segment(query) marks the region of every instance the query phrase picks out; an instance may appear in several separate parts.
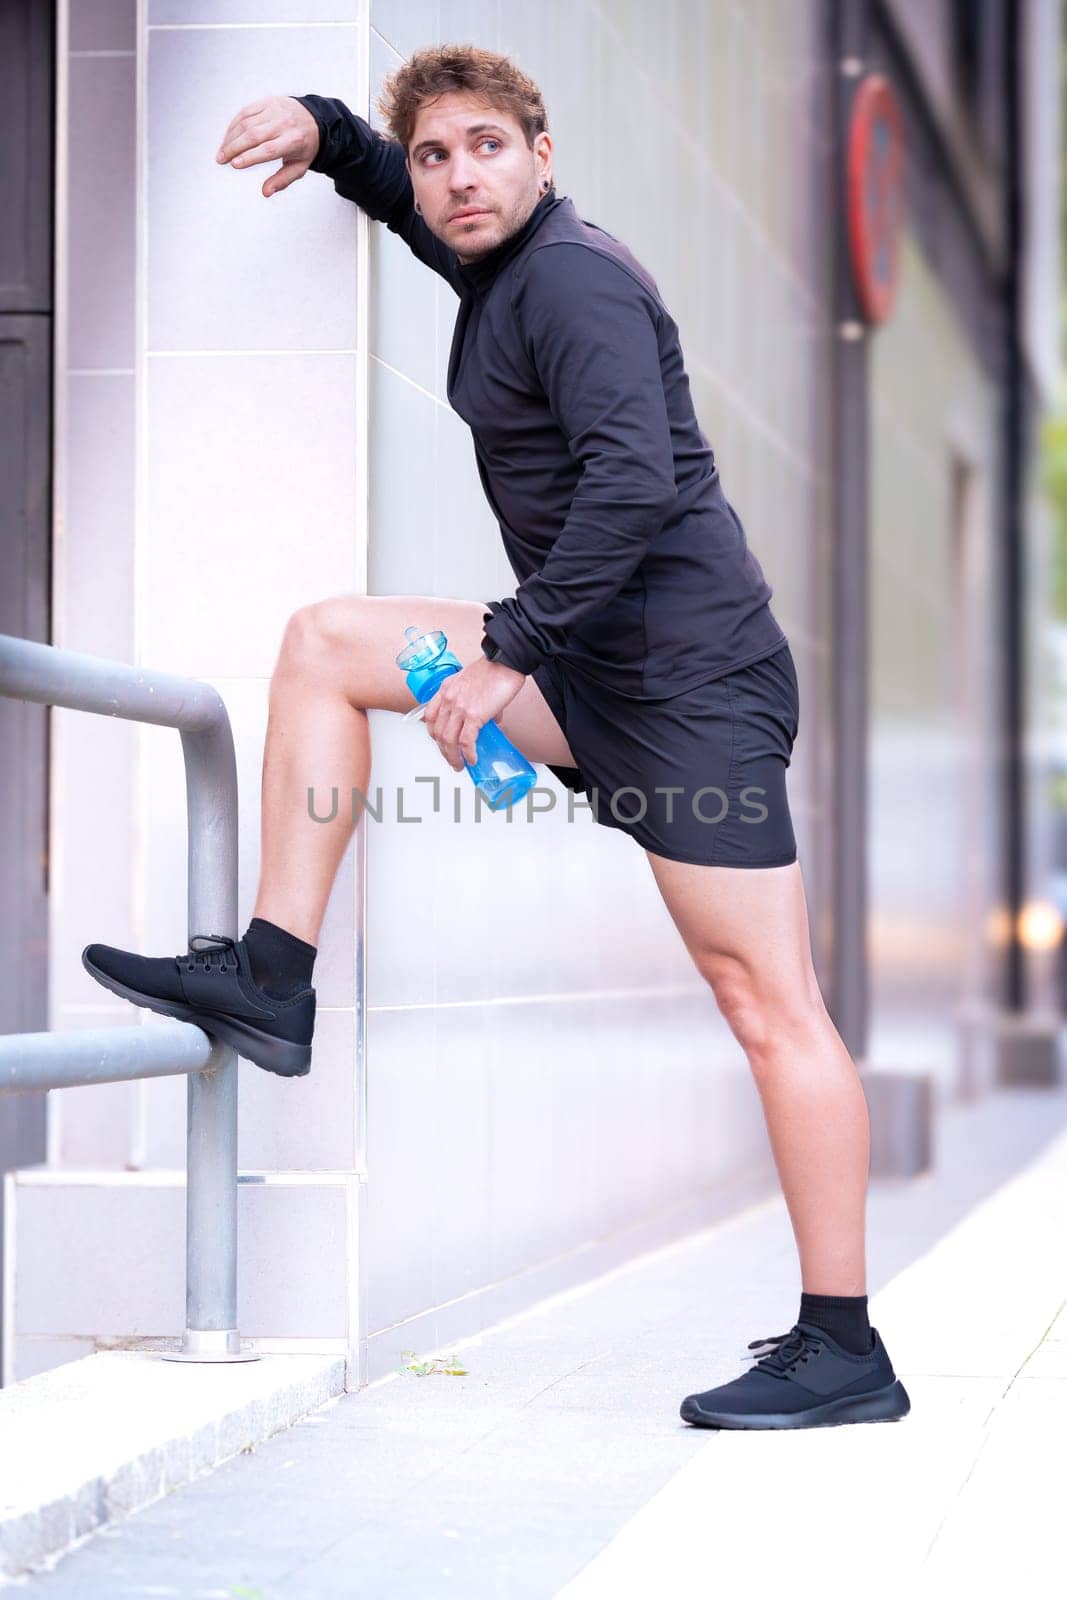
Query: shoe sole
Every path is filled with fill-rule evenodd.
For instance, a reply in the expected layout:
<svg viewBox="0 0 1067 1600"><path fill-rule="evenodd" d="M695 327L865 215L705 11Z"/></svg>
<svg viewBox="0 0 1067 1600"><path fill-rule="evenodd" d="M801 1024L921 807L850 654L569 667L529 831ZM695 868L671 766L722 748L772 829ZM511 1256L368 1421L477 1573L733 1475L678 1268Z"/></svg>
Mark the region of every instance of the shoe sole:
<svg viewBox="0 0 1067 1600"><path fill-rule="evenodd" d="M263 1069L284 1077L306 1076L311 1070L311 1046L278 1039L235 1019L221 1018L214 1014L201 1012L177 1002L171 1002L135 990L114 979L97 967L83 952L82 961L87 971L100 983L114 993L156 1013L195 1025L233 1047L240 1055Z"/></svg>
<svg viewBox="0 0 1067 1600"><path fill-rule="evenodd" d="M903 1418L910 1410L910 1400L900 1380L896 1379L892 1384L872 1392L845 1397L794 1413L749 1414L705 1411L691 1396L683 1401L680 1410L681 1419L696 1426L730 1429L781 1429L865 1422L894 1421Z"/></svg>

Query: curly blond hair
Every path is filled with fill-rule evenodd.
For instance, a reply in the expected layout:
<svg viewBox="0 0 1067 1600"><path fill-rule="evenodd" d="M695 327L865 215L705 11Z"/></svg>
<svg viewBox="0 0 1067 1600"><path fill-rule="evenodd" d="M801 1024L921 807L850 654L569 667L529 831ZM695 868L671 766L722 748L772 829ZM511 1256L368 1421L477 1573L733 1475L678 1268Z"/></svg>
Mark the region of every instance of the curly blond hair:
<svg viewBox="0 0 1067 1600"><path fill-rule="evenodd" d="M408 151L420 109L428 102L447 92L466 92L477 96L498 110L511 113L521 125L528 147L532 149L536 134L548 130L547 116L540 89L509 57L469 44L445 44L421 48L384 81L377 105L392 137Z"/></svg>

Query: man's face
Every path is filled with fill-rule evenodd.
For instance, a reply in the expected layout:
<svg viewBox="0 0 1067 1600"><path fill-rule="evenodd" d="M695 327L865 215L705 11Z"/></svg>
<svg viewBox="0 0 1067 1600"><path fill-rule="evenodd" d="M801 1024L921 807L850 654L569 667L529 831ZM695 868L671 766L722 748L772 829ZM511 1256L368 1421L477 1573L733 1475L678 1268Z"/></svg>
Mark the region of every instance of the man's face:
<svg viewBox="0 0 1067 1600"><path fill-rule="evenodd" d="M521 228L542 195L541 181L550 176L551 139L547 133L538 133L531 151L517 118L466 93L450 92L421 107L409 147L408 164L416 199L430 230L456 252L461 263L473 262ZM456 214L469 211L478 213L465 218Z"/></svg>

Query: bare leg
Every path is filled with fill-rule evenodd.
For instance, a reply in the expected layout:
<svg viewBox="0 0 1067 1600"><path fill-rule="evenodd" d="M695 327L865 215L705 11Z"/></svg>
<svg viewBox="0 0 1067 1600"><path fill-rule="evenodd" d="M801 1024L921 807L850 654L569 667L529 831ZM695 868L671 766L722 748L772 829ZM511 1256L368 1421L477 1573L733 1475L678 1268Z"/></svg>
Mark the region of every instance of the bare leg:
<svg viewBox="0 0 1067 1600"><path fill-rule="evenodd" d="M351 792L368 793L372 758L367 709L407 711L417 704L395 662L409 624L444 630L451 649L465 664L479 657L485 607L481 602L418 596L341 596L300 608L289 620L271 682L261 790L261 867L254 913L315 945L336 874L354 830ZM498 721L503 730L530 760L570 765L574 762L563 734L533 679L529 677ZM333 788L338 790L337 816L331 821L315 821L309 813L308 790L313 790L315 815L330 816Z"/></svg>
<svg viewBox="0 0 1067 1600"><path fill-rule="evenodd" d="M752 869L688 865L646 852L666 905L698 969L711 985L720 1009L746 1053L762 1103L772 1149L799 1251L804 1291L814 1294L853 1296L865 1294L865 1212L869 1165L869 1123L866 1100L857 1069L825 1008L811 960L809 925L800 865Z"/></svg>

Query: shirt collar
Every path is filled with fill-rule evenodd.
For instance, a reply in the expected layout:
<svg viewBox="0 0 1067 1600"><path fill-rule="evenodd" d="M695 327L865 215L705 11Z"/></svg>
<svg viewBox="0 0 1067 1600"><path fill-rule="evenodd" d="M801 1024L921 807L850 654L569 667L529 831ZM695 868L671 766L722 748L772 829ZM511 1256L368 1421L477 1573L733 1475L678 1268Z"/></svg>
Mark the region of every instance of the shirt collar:
<svg viewBox="0 0 1067 1600"><path fill-rule="evenodd" d="M504 240L495 248L468 264L457 264L457 270L462 280L478 293L484 293L489 287L505 264L537 229L548 214L565 201L557 196L554 185L538 201L528 218L516 232Z"/></svg>

